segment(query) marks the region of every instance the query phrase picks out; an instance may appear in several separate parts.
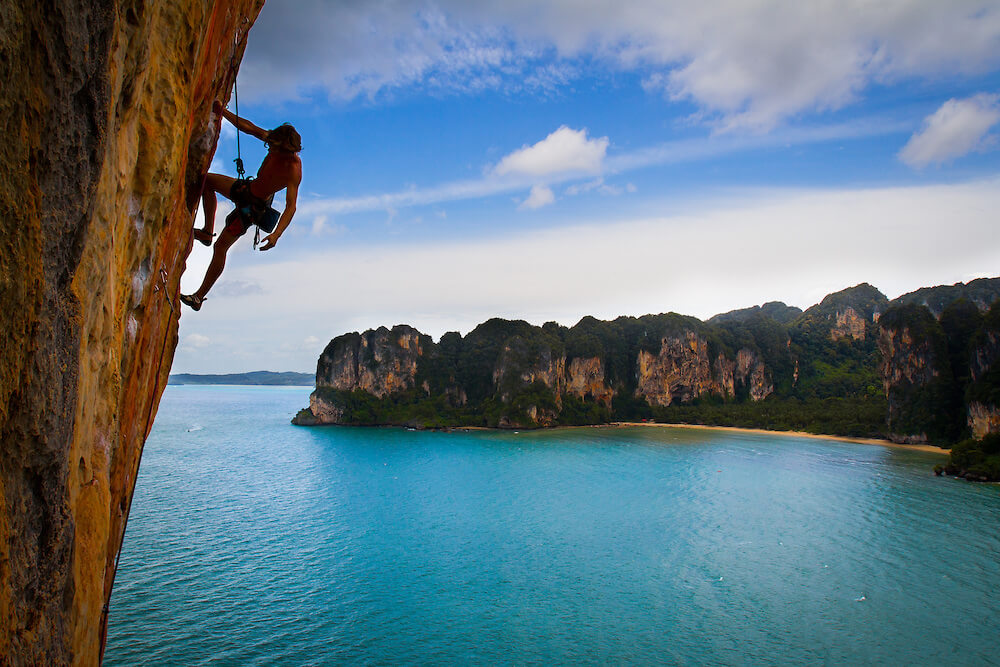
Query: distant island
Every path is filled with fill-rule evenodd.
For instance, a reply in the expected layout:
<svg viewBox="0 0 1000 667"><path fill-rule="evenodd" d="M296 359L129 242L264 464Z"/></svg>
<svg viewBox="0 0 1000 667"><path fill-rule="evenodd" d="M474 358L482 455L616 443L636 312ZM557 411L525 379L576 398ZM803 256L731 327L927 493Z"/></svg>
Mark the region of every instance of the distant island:
<svg viewBox="0 0 1000 667"><path fill-rule="evenodd" d="M170 374L168 381L168 385L258 385L281 386L314 386L315 375L308 373L288 372L256 371L252 372L229 374Z"/></svg>
<svg viewBox="0 0 1000 667"><path fill-rule="evenodd" d="M438 342L406 324L333 338L319 358L311 404L294 418L294 424L402 425L417 428L461 427L526 428L646 421L800 431L828 435L887 439L901 443L926 443L953 448L947 472L979 480L1000 479L1000 434L1000 398L1000 293L1000 277L918 290L890 301L874 287L865 283L830 295L805 311L776 301L715 316L706 321L673 313L601 321L588 316L572 327L491 318L465 336L449 331Z"/></svg>

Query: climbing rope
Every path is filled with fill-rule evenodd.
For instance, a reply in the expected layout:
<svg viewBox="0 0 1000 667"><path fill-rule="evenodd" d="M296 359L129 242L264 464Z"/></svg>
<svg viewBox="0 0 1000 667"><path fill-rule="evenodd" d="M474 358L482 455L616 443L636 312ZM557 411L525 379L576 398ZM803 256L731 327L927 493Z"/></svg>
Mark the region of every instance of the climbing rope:
<svg viewBox="0 0 1000 667"><path fill-rule="evenodd" d="M233 79L233 87L235 114L239 121L238 90L237 80L238 74L236 63L236 56L239 51L241 43L246 37L248 33L244 33L241 38L242 27L249 22L245 17L237 29L234 41L234 48L231 60L230 67L234 74ZM240 143L240 129L237 122L236 125L237 158L234 160L239 178L242 179L246 176L243 162L241 158Z"/></svg>

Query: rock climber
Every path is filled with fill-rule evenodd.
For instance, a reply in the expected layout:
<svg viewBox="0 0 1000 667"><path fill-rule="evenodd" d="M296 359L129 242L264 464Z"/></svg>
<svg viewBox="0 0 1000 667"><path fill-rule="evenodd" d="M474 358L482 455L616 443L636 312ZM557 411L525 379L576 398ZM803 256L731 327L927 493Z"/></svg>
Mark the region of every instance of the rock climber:
<svg viewBox="0 0 1000 667"><path fill-rule="evenodd" d="M208 173L202 193L202 206L205 218L203 228L193 230L194 239L207 246L212 243L217 203L216 192L235 202L236 208L226 219L225 228L214 244L213 255L201 286L191 295L180 295L180 300L196 311L200 309L208 293L223 271L228 250L253 224L258 224L270 211L270 200L281 188L286 190L285 206L274 229L264 238L260 250L265 251L275 247L279 238L290 223L295 212L298 190L301 180L301 161L298 154L301 150L301 137L292 125L285 123L272 130L265 130L223 108L217 101L213 108L220 122L223 117L242 131L265 142L269 151L258 169L256 178L233 178L222 174Z"/></svg>

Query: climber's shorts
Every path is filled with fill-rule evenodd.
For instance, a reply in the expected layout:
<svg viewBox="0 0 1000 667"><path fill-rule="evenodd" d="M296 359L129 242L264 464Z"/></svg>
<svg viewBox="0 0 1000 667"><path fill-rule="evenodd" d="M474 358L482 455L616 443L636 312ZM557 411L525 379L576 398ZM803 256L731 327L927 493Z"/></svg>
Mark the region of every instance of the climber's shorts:
<svg viewBox="0 0 1000 667"><path fill-rule="evenodd" d="M251 179L236 179L231 187L229 198L235 203L235 210L227 216L225 229L236 238L245 234L261 211L268 208L267 202L253 195L250 189Z"/></svg>
<svg viewBox="0 0 1000 667"><path fill-rule="evenodd" d="M240 214L239 209L236 209L227 216L225 230L235 237L239 237L246 233L252 224L252 223L245 220Z"/></svg>

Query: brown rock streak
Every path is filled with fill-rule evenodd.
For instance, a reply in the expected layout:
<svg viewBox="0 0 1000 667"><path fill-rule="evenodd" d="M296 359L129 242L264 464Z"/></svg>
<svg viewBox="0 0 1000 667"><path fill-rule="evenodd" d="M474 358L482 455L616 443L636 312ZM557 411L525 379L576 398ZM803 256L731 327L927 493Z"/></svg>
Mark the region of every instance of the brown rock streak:
<svg viewBox="0 0 1000 667"><path fill-rule="evenodd" d="M0 11L0 82L0 123L14 139L0 147L0 253L0 318L4 333L0 358L0 585L0 664L95 664L99 657L101 613L113 585L113 571L137 475L140 453L168 375L177 336L176 293L189 246L189 233L202 180L214 152L217 135L209 116L213 100L226 100L244 46L233 38L257 16L263 0L122 0L106 3L9 0Z"/></svg>

